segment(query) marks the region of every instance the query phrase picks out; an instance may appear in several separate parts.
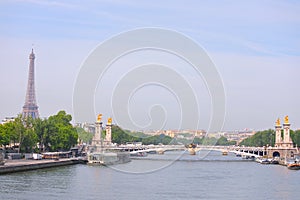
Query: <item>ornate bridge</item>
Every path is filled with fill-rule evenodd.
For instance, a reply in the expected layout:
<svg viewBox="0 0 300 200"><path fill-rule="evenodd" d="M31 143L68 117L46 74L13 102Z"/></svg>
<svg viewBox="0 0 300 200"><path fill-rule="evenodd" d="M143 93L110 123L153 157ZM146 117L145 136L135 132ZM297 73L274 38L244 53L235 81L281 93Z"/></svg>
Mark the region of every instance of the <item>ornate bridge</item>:
<svg viewBox="0 0 300 200"><path fill-rule="evenodd" d="M202 151L200 150L212 151L229 152L243 156L256 157L264 156L267 155L267 149L263 147L249 147L229 146L211 146L197 145L194 149L195 152ZM162 154L167 151L182 151L189 150L189 148L188 148L183 145L159 145L153 146L155 145L148 146L142 145L144 146L137 147L133 147L126 149L126 151L130 151L130 154L136 154L144 152L155 152L159 154Z"/></svg>

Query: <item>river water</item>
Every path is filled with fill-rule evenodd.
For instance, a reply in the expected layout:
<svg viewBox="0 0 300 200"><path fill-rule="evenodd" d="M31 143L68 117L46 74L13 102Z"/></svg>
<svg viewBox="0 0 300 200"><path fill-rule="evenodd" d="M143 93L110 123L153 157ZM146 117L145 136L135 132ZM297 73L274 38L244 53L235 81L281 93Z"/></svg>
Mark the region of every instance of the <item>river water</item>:
<svg viewBox="0 0 300 200"><path fill-rule="evenodd" d="M24 199L43 199L47 200L66 199L76 199L80 200L91 199L114 199L118 200L123 199L129 200L140 199L160 200L173 199L231 199L300 199L300 171L289 170L285 167L277 165L264 165L249 161L245 161L230 154L227 156L222 156L220 152L202 152L194 156L191 156L184 152L179 159L181 152L169 152L164 155L148 155L145 160L132 160L132 162L111 167L81 165L77 165L23 172L5 175L0 175L0 199L15 199L19 200Z"/></svg>

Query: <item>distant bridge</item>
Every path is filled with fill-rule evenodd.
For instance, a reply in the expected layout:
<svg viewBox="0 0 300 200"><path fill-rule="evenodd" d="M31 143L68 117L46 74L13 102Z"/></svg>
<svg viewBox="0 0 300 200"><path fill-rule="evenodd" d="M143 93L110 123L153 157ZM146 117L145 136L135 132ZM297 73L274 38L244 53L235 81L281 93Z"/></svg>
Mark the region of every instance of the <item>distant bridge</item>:
<svg viewBox="0 0 300 200"><path fill-rule="evenodd" d="M241 156L252 157L254 158L263 156L267 155L267 151L266 148L262 147L249 147L229 146L213 146L197 145L194 149L195 153L196 152L203 150L214 151L226 152L230 152ZM184 151L190 149L182 145L143 145L139 146L133 146L127 147L129 146L118 147L125 151L129 151L131 155L132 154L136 154L145 152L149 153L150 152L155 152L159 154L162 154L167 151Z"/></svg>

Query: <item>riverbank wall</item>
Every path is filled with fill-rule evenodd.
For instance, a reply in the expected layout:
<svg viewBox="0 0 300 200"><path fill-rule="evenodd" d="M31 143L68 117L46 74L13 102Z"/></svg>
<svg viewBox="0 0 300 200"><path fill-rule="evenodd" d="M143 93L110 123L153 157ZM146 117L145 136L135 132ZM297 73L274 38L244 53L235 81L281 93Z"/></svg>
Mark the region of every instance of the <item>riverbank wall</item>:
<svg viewBox="0 0 300 200"><path fill-rule="evenodd" d="M69 159L51 160L27 160L9 161L4 164L5 165L0 166L0 175L5 174L19 172L33 170L48 168L63 166L69 165L78 164L84 163L84 160L79 159L75 158L67 158Z"/></svg>

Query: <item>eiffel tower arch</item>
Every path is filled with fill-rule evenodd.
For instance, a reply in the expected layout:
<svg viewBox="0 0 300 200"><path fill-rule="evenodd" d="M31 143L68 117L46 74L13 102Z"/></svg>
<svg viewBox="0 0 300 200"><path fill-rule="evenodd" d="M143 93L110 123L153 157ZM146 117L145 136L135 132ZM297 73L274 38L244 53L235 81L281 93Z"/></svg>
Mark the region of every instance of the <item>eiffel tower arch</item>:
<svg viewBox="0 0 300 200"><path fill-rule="evenodd" d="M39 118L38 106L37 105L35 93L35 85L34 66L35 55L34 53L32 48L31 54L29 56L30 63L29 66L29 70L27 88L25 100L25 103L23 107L22 115L24 118L31 117L34 119L37 118Z"/></svg>

